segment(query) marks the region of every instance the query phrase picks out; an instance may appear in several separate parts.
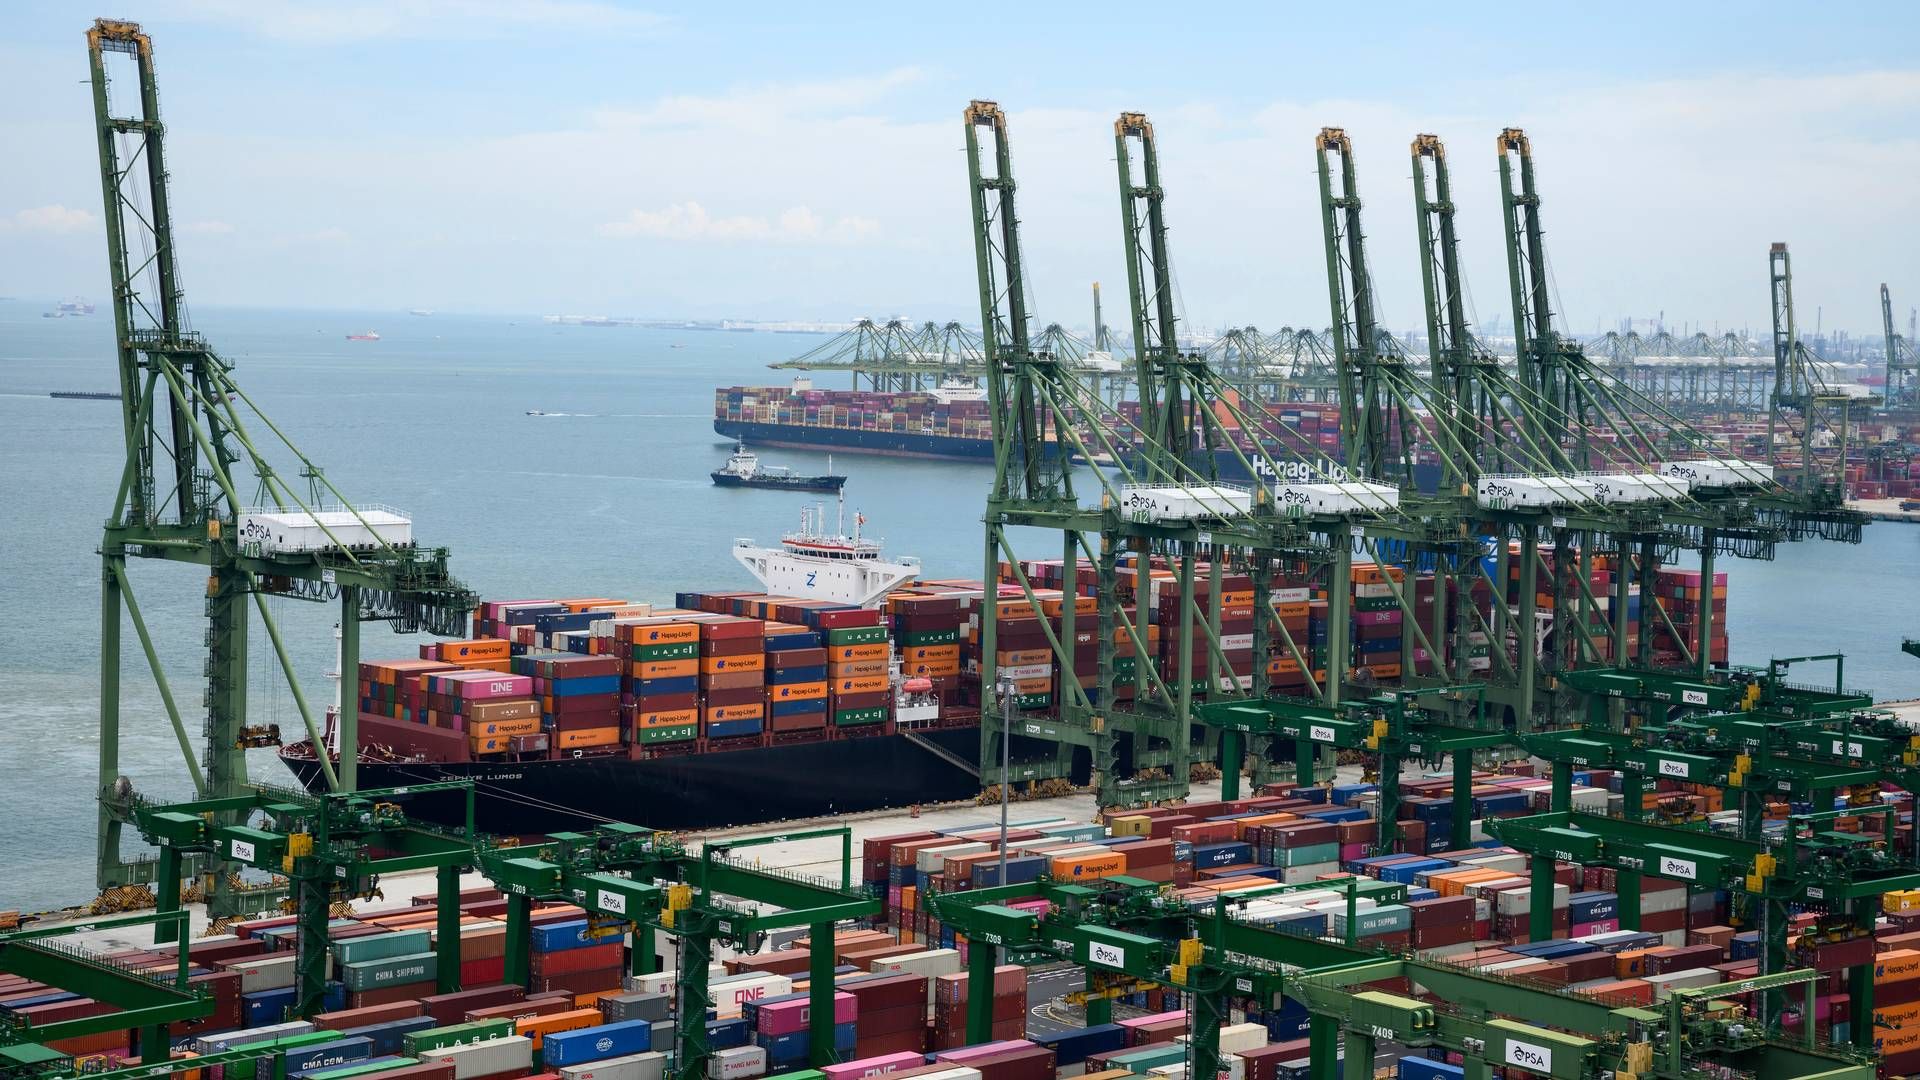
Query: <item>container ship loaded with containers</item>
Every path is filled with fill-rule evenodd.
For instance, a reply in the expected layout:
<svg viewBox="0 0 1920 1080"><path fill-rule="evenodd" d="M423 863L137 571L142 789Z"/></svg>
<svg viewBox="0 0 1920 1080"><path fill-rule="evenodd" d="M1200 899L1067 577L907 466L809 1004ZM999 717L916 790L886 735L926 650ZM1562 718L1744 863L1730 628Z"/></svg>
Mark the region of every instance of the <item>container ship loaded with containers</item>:
<svg viewBox="0 0 1920 1080"><path fill-rule="evenodd" d="M979 791L980 613L990 592L980 581L918 579L889 584L870 607L837 599L735 591L682 592L670 607L603 597L486 601L475 612L472 638L424 645L416 658L362 661L351 685L358 702L359 784L370 789L452 778L476 782L482 828L526 835L608 817L674 830L765 822L969 798ZM1021 567L1037 588L1037 608L1014 586L1012 566L999 569L996 669L1015 679L1015 707L1028 714L1050 714L1066 678L1096 685L1098 641L1093 567L1032 560ZM1403 674L1402 616L1388 574L1405 589L1401 570L1360 563L1352 576L1349 678L1391 687ZM1119 602L1144 628L1145 659L1171 679L1186 647L1198 672L1207 665L1207 636L1181 642L1175 575L1161 564L1123 566ZM1304 690L1304 674L1288 653L1253 656L1253 582L1241 572L1221 575L1222 645L1231 676L1245 686L1259 662L1278 691ZM1325 590L1281 574L1273 584L1278 614L1295 640L1308 645L1320 679L1329 638ZM1666 570L1656 584L1675 631L1689 639L1697 633L1703 585L1697 572ZM1592 637L1604 648L1614 564L1599 557L1588 587L1599 600ZM1046 640L1070 602L1077 615L1072 671L1065 671ZM281 757L310 790L324 784L312 744L284 747ZM1123 632L1117 643L1117 703L1131 699L1139 654ZM1712 660L1725 663L1725 576L1712 581ZM1666 619L1649 628L1656 664L1681 662ZM1469 669L1486 669L1496 644L1476 633L1461 644ZM1015 761L1050 757L1053 746L1014 738ZM1411 592L1421 607L1434 603L1435 578L1416 574ZM1570 654L1576 634L1547 629L1542 646ZM1630 585L1630 648L1641 633L1638 584ZM1483 580L1464 600L1487 613L1495 600ZM1504 602L1518 603L1518 558ZM1414 668L1429 671L1434 658L1415 649ZM892 578L903 576L903 564L880 564ZM1551 592L1553 575L1543 574L1537 589Z"/></svg>

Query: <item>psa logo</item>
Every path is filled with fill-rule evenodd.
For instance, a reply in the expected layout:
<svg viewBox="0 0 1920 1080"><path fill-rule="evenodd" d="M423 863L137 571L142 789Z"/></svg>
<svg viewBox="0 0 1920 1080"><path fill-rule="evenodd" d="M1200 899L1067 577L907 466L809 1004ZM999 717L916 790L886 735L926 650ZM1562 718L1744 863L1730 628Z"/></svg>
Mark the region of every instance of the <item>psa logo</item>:
<svg viewBox="0 0 1920 1080"><path fill-rule="evenodd" d="M1495 482L1486 482L1481 485L1480 494L1491 508L1503 508L1511 504L1517 493L1515 489L1508 485Z"/></svg>

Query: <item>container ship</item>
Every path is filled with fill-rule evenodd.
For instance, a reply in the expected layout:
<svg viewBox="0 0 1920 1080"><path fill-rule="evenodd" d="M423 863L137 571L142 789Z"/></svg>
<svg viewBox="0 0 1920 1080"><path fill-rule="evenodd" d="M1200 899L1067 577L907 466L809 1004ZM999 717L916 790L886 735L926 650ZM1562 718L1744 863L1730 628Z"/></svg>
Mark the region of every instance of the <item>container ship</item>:
<svg viewBox="0 0 1920 1080"><path fill-rule="evenodd" d="M1037 607L1014 584L1014 567L1002 565L995 581L925 579L913 561L888 562L870 541L802 533L773 550L738 544L736 553L762 580L764 590L679 592L670 606L591 596L487 601L475 611L471 639L423 645L417 658L361 662L351 690L358 702L359 784L372 788L460 778L475 781L482 828L520 835L615 819L677 830L738 825L964 799L979 792L980 612L991 595L1000 610L995 669L1013 679L1013 708L1039 718L1052 713L1067 678L1097 689L1098 613L1094 567L1041 559L1019 566L1036 588ZM1451 580L1358 563L1348 603L1349 681L1391 687L1407 668L1432 673L1436 658L1405 646L1397 590L1427 611ZM1187 651L1197 673L1207 670L1207 635L1182 641L1176 574L1161 562L1123 565L1118 602L1143 631L1140 644L1116 633L1117 704L1131 700L1142 661L1173 679ZM1279 692L1305 692L1306 672L1279 644L1262 658L1253 654L1253 582L1242 572L1222 572L1221 681L1249 687L1256 662ZM1711 589L1711 661L1727 662L1725 575L1703 584L1698 572L1662 570L1655 583L1668 617L1648 628L1655 665L1679 666L1683 653L1672 632L1698 639L1703 589ZM1272 583L1277 614L1324 681L1331 633L1325 590L1281 572ZM1606 650L1614 566L1605 556L1593 560L1591 637ZM312 743L285 746L281 758L309 790L325 784ZM1475 632L1454 645L1470 672L1489 669L1493 650L1518 647ZM1065 670L1048 643L1069 603L1077 618L1071 670ZM1540 638L1543 652L1571 658L1577 634L1547 625ZM1015 737L1014 760L1049 760L1053 744ZM1493 588L1483 579L1461 601L1490 613ZM1537 584L1549 611L1556 576L1578 572L1569 559ZM1637 582L1629 595L1630 648L1641 634ZM1517 557L1504 601L1518 602ZM1072 779L1084 783L1091 763L1082 752ZM410 812L457 814L429 803ZM332 723L325 752L338 753Z"/></svg>
<svg viewBox="0 0 1920 1080"><path fill-rule="evenodd" d="M818 390L803 376L788 387L725 387L715 390L714 432L735 441L774 447L835 450L908 458L992 462L992 428L984 389L947 383L929 391L903 392ZM1244 456L1258 445L1279 459L1340 459L1339 408L1331 403L1299 402L1265 406L1269 417L1258 432L1245 430L1224 406L1216 409L1217 426L1236 444L1214 450L1214 475L1227 482L1275 481L1281 477L1251 474ZM1113 407L1109 431L1141 431L1138 402L1123 401ZM1438 457L1427 455L1415 464L1415 486L1430 493L1437 487L1441 473ZM1255 470L1267 469L1265 458L1251 458ZM1133 448L1121 446L1123 457Z"/></svg>

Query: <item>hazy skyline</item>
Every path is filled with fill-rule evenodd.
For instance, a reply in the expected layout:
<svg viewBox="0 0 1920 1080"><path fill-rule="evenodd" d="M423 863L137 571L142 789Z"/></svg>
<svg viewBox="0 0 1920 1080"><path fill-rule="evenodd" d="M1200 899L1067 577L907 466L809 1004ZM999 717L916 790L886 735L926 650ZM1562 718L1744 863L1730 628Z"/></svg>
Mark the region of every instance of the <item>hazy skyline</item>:
<svg viewBox="0 0 1920 1080"><path fill-rule="evenodd" d="M1477 320L1508 320L1493 136L1510 123L1532 135L1563 328L1584 334L1627 315L1722 330L1766 325L1768 242L1791 243L1802 323L1878 332L1878 283L1890 284L1900 326L1920 297L1920 65L1911 56L1920 16L1910 5L1611 5L1601 10L1450 5L1442 22L1411 6L1344 12L1109 4L1012 10L599 3L592 0L319 0L315 3L124 0L107 14L142 21L154 38L189 304L843 320L862 316L978 319L959 112L971 96L997 99L1009 112L1031 289L1042 321L1089 322L1089 282L1104 282L1109 321L1126 318L1111 121L1122 109L1148 112L1158 133L1174 267L1188 324L1324 325L1329 315L1311 136L1330 124L1353 136L1382 317L1403 328L1421 319L1407 148L1417 131L1447 139ZM107 281L83 33L93 13L61 3L13 5L0 23L0 146L0 296L106 295Z"/></svg>

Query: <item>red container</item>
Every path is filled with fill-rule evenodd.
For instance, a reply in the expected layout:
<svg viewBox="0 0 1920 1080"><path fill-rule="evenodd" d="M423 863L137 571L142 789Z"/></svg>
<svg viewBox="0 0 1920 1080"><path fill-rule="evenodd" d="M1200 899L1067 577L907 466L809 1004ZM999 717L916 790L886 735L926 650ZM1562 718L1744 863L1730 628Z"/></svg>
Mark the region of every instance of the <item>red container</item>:
<svg viewBox="0 0 1920 1080"><path fill-rule="evenodd" d="M432 1017L442 1026L449 1026L461 1022L461 1018L470 1010L523 1001L525 997L524 988L508 985L481 986L476 988L422 998L420 1003L426 1014ZM462 964L463 986L468 966Z"/></svg>
<svg viewBox="0 0 1920 1080"><path fill-rule="evenodd" d="M615 940L603 944L551 952L536 952L531 954L531 974L536 977L568 975L583 972L619 967L625 956L625 942Z"/></svg>
<svg viewBox="0 0 1920 1080"><path fill-rule="evenodd" d="M417 999L389 1004L317 1014L311 1018L317 1029L330 1030L344 1030L417 1017L424 1014L426 1008Z"/></svg>

